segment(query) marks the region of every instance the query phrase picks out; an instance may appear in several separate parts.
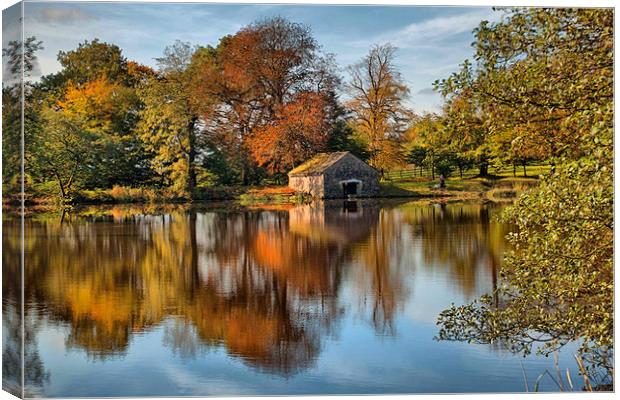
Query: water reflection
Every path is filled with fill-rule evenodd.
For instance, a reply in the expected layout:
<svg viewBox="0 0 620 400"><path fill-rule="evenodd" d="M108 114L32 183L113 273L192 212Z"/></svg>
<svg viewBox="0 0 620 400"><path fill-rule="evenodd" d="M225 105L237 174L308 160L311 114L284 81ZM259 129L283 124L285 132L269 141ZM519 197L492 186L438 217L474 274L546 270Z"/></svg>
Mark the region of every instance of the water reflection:
<svg viewBox="0 0 620 400"><path fill-rule="evenodd" d="M131 352L131 338L163 326L163 343L177 357L192 359L218 348L257 371L288 377L315 366L327 338L337 338L344 314L356 311L377 334L391 336L396 334L394 322L410 296L416 266L411 255L419 247L425 270L447 269L465 296L475 295L480 268L495 271L499 265L505 229L490 222L489 208L479 205L450 205L446 206L388 205L370 201L315 202L283 211L216 211L178 206L162 210L124 207L86 209L65 218L33 218L26 221L26 318L31 321L28 337L30 386L43 386L50 375L36 354L37 323L66 328L64 347L84 352L91 360L109 360ZM19 228L17 220L4 220L4 275L19 267L8 262L19 256L19 242L7 239ZM4 352L18 339L11 311L5 307L3 317L7 328ZM18 302L18 292L4 278L3 290L6 301Z"/></svg>
<svg viewBox="0 0 620 400"><path fill-rule="evenodd" d="M22 312L22 299L21 295L22 285L20 235L20 226L19 221L3 223L2 283L2 316L3 320L2 329L2 366L3 370L2 383L3 389L16 396L26 395L31 396L36 395L43 386L49 379L49 372L44 366L40 356L35 336L39 328L40 319L36 318L29 312L24 316ZM24 294L27 301L31 296L33 288L28 287ZM28 389L24 394L22 389L22 379ZM22 363L28 366L22 371Z"/></svg>
<svg viewBox="0 0 620 400"><path fill-rule="evenodd" d="M507 232L507 227L493 222L499 209L490 206L482 207L472 204L464 204L457 206L449 206L445 204L437 204L430 207L408 207L403 220L411 226L415 238L419 240L424 259L424 265L430 270L448 267L453 281L458 282L458 286L466 297L471 297L477 293L476 286L481 268L491 272L493 289L497 284L497 276L502 255L505 250L505 236Z"/></svg>

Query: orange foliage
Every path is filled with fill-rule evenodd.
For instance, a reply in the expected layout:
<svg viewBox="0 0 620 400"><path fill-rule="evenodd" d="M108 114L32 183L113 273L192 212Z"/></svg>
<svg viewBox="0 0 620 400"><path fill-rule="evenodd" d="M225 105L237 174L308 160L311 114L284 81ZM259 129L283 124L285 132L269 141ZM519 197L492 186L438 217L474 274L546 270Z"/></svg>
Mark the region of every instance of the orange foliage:
<svg viewBox="0 0 620 400"><path fill-rule="evenodd" d="M274 121L257 129L250 139L252 154L259 165L268 167L271 172L283 172L306 160L316 153L324 150L329 136L329 124L326 110L327 102L323 94L307 92L299 94L294 101L283 106Z"/></svg>
<svg viewBox="0 0 620 400"><path fill-rule="evenodd" d="M254 310L248 310L241 307L235 307L230 314L226 328L225 344L231 353L253 358L264 358L269 356L273 346L275 346L278 340L278 333L279 327L283 324L278 319L259 314Z"/></svg>
<svg viewBox="0 0 620 400"><path fill-rule="evenodd" d="M133 82L131 83L143 83L149 78L155 76L155 72L152 68L139 63L130 60L127 64L127 73Z"/></svg>
<svg viewBox="0 0 620 400"><path fill-rule="evenodd" d="M324 246L314 246L306 239L273 230L274 231L259 231L256 235L253 248L253 254L256 261L260 266L275 274L303 296L309 296L319 293L330 293L333 288L329 271L330 266L324 263L328 258L329 249Z"/></svg>
<svg viewBox="0 0 620 400"><path fill-rule="evenodd" d="M115 124L121 124L126 110L129 105L126 101L128 94L128 89L117 83L111 83L103 76L99 78L81 85L68 84L65 93L64 98L56 102L57 106L64 110L65 113L81 118L86 121L89 128L107 130L111 130Z"/></svg>

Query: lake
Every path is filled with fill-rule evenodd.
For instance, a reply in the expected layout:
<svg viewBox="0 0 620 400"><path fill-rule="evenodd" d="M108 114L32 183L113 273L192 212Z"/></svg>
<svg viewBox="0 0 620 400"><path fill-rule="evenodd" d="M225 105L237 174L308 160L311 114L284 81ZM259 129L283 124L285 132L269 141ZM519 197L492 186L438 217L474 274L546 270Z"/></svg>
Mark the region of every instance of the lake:
<svg viewBox="0 0 620 400"><path fill-rule="evenodd" d="M32 214L25 220L25 350L27 395L44 397L322 394L524 392L524 372L531 385L546 369L555 374L553 358L514 356L503 347L436 341L436 316L452 303L463 304L494 290L509 228L496 221L501 206L463 203L423 204L413 202L339 201L259 210L236 210L228 205L85 207L65 216ZM19 377L20 283L10 277L19 276L19 220L5 214L3 225L3 329L4 387L11 388ZM561 370L569 369L576 385L582 383L572 356L573 348L567 348L558 356ZM540 390L558 391L557 385L547 377L540 380Z"/></svg>

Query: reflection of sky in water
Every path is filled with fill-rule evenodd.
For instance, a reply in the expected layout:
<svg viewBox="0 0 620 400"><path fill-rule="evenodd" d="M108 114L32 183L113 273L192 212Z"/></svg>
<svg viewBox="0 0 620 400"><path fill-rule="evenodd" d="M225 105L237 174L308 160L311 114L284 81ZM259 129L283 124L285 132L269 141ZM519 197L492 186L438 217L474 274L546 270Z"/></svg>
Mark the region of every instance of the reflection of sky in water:
<svg viewBox="0 0 620 400"><path fill-rule="evenodd" d="M134 336L131 343L131 349L127 355L104 361L86 360L81 351L66 351L63 344L65 332L61 329L49 328L40 333L39 346L47 367L52 371L52 379L46 390L47 396L96 396L199 395L338 393L380 393L401 392L426 393L430 392L523 391L522 373L519 361L523 362L531 385L541 371L552 368L551 360L537 357L521 358L495 352L483 346L458 343L439 343L431 339L437 330L433 324L418 324L405 317L398 321L398 329L401 333L395 338L378 337L371 329L352 318L346 318L337 340L330 338L325 341L324 348L316 366L302 373L288 378L268 375L246 367L240 359L230 358L222 348L210 349L195 357L183 358L162 344L164 340L164 327L158 327L147 334ZM566 350L559 359L562 371L568 366L575 381L581 381ZM547 379L542 379L540 390L556 390L555 385Z"/></svg>
<svg viewBox="0 0 620 400"><path fill-rule="evenodd" d="M143 216L117 208L102 213L116 217L93 224L79 218L63 226L49 222L36 222L37 238L33 245L33 269L42 268L34 297L40 296L33 306L39 315L35 346L50 379L30 391L45 396L142 396L334 393L382 393L524 391L521 361L531 384L546 369L553 370L553 359L541 357L518 358L497 347L435 341L437 314L452 303L461 304L491 290L504 243L505 229L492 221L489 210L479 205L449 205L443 208L407 204L382 206L364 205L356 219L344 214L339 205L250 214L172 211L171 217ZM560 354L560 370L570 369L574 382L580 382L570 348ZM47 261L49 249L66 251L68 260ZM558 390L553 381L542 379L540 390ZM102 252L100 247L113 248L128 260L116 259L113 252ZM116 314L104 305L130 308Z"/></svg>

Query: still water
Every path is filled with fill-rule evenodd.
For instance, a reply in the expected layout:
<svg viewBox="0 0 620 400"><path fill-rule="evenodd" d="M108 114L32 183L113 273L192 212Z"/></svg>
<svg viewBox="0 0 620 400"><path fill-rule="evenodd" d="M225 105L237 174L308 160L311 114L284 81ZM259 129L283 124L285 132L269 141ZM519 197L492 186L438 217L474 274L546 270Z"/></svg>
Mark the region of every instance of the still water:
<svg viewBox="0 0 620 400"><path fill-rule="evenodd" d="M501 345L491 346L435 341L437 315L452 303L462 304L491 291L496 286L508 228L495 221L499 206L472 204L422 205L414 203L345 202L339 201L268 210L236 211L226 207L89 207L65 216L31 216L25 221L25 374L27 395L49 397L352 393L394 393L524 391L524 371L531 384L546 369L553 371L553 359L534 356L526 358L509 354ZM19 272L19 220L6 217L3 223L3 359L15 379L18 375L20 284L9 279ZM580 380L569 349L560 354L560 368ZM540 390L559 390L550 379L541 379ZM11 385L9 373L3 385Z"/></svg>

